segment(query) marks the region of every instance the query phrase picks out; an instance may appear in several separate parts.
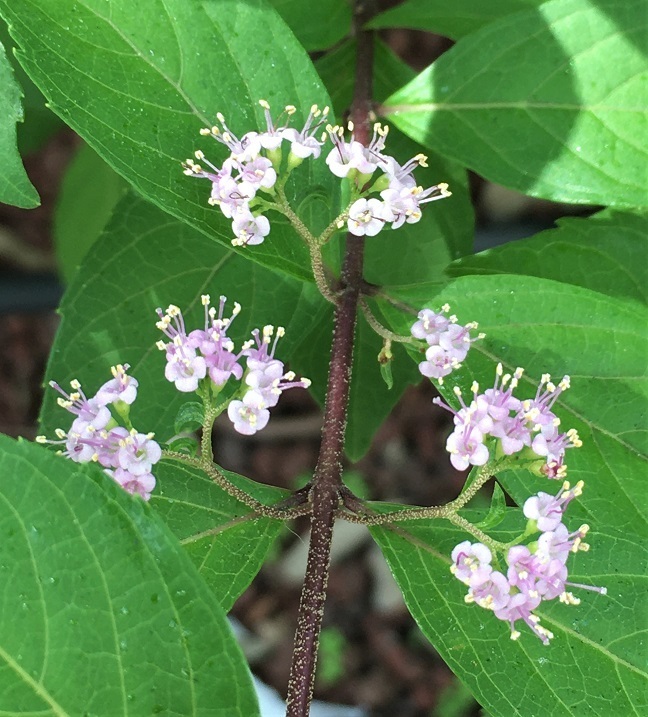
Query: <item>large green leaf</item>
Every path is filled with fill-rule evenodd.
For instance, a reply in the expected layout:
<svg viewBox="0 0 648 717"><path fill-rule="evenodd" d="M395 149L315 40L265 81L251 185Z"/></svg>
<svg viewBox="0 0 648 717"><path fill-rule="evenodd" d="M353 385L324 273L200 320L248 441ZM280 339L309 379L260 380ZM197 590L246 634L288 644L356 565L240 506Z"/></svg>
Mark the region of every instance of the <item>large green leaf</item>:
<svg viewBox="0 0 648 717"><path fill-rule="evenodd" d="M421 3L420 0L406 0L405 2L378 15L367 26L376 29L400 27L424 30L445 36L456 40L497 19L516 12L540 5L543 0L492 0L488 3L481 0L463 0L451 6L442 2L430 1Z"/></svg>
<svg viewBox="0 0 648 717"><path fill-rule="evenodd" d="M16 123L22 121L23 117L21 102L22 92L14 79L12 70L3 46L0 42L0 105L3 109L0 119L0 157L2 157L3 169L0 179L0 202L11 204L25 208L32 208L40 204L38 194L30 182L26 174L17 150L16 129Z"/></svg>
<svg viewBox="0 0 648 717"><path fill-rule="evenodd" d="M229 609L258 572L282 526L282 521L251 514L249 508L222 490L201 471L175 461L165 460L156 465L155 472L158 483L151 499L152 504L184 546L202 576L225 610ZM251 495L267 504L275 503L285 497L284 491L255 483L227 471L222 471L230 480Z"/></svg>
<svg viewBox="0 0 648 717"><path fill-rule="evenodd" d="M268 0L279 13L298 39L309 52L323 50L337 43L351 32L351 10L350 3L345 0L321 0L315 3L303 2L303 0Z"/></svg>
<svg viewBox="0 0 648 717"><path fill-rule="evenodd" d="M559 228L548 230L528 239L514 242L460 259L449 266L446 271L451 276L478 274L521 274L548 278L594 290L607 295L633 299L646 304L648 287L648 213L633 213L609 209L588 218L566 218L558 221Z"/></svg>
<svg viewBox="0 0 648 717"><path fill-rule="evenodd" d="M127 183L88 146L84 144L79 149L67 169L61 186L54 217L54 238L59 269L67 284L71 281L88 249L101 233L120 197L126 192Z"/></svg>
<svg viewBox="0 0 648 717"><path fill-rule="evenodd" d="M58 130L63 126L62 121L47 107L44 96L28 76L14 56L14 48L15 44L9 34L6 23L0 17L0 41L4 46L16 80L23 94L22 106L23 106L24 121L17 125L17 137L18 149L22 156L38 149Z"/></svg>
<svg viewBox="0 0 648 717"><path fill-rule="evenodd" d="M628 206L647 204L648 194L647 152L639 140L648 130L646 109L639 100L646 93L645 26L645 6L642 0L606 0L600 3L587 0L557 0L541 5L537 10L515 13L489 25L462 40L424 72L385 103L384 113L405 133L425 145L465 164L489 179L531 195L566 202Z"/></svg>
<svg viewBox="0 0 648 717"><path fill-rule="evenodd" d="M0 598L0 712L9 715L149 715L154 714L252 717L259 714L248 668L233 638L222 609L168 529L143 500L129 496L95 466L82 467L34 445L1 438L0 505L0 571L5 588Z"/></svg>
<svg viewBox="0 0 648 717"><path fill-rule="evenodd" d="M262 127L262 112L256 101L266 98L278 112L286 103L309 109L312 104L328 105L328 99L307 56L273 8L259 0L187 2L183 0L146 0L135 5L124 0L107 3L97 0L46 0L36 3L31 0L1 1L0 7L20 48L18 58L57 112L119 173L154 203L228 246L231 239L230 221L207 204L209 184L183 176L179 163L199 147L215 162L224 159L224 148L197 135L200 127L213 124L216 112L223 112L235 133ZM286 224L276 223L269 239L262 246L244 250L247 257L306 279L310 276L308 254L302 242ZM300 185L320 186L325 194L334 195L337 182L321 163L307 162L297 170ZM298 125L304 114L299 110L295 118ZM281 38L281 42L269 43L271 37Z"/></svg>
<svg viewBox="0 0 648 717"><path fill-rule="evenodd" d="M208 292L217 305L220 294L228 297L230 311L235 300L244 307L231 328L232 339L238 344L247 339L252 328L272 324L286 326L286 336L279 345L278 356L289 361L293 352L324 307L324 303L314 287L250 262L139 198L128 194L118 205L105 233L92 247L64 297L61 307L62 320L49 362L47 377L63 384L76 376L89 391L95 390L108 376L110 365L128 362L140 383L140 394L133 410L135 425L143 430L156 432L162 441L174 435L174 420L180 405L189 399L164 378L164 357L154 346L163 335L155 328L155 308L177 303L186 313L187 326L198 328L204 324L200 295ZM64 417L51 390L45 396L41 417L44 430L50 434Z"/></svg>
<svg viewBox="0 0 648 717"><path fill-rule="evenodd" d="M570 581L608 587L606 596L574 589L583 602L578 606L565 606L557 600L542 604L536 612L555 637L546 647L523 625L518 627L522 634L516 642L510 641L508 626L487 610L463 602L467 587L449 574L451 548L470 536L443 521L400 522L398 532L384 527L371 529L388 562L415 620L454 672L463 680L492 717L559 717L644 714L648 694L643 644L645 595L641 565L645 565L645 542L623 529L610 511L608 520L592 526L590 552L570 557L568 563ZM506 541L513 540L525 521L520 513L509 517L493 536ZM567 511L566 524L576 529L579 524L573 502ZM469 515L475 523L481 516Z"/></svg>

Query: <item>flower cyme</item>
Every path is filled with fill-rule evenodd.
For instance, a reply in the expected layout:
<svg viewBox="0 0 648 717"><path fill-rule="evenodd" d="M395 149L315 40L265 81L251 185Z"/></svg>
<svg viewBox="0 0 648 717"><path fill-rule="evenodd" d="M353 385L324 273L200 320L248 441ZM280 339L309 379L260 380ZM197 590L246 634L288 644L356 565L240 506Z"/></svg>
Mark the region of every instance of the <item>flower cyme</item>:
<svg viewBox="0 0 648 717"><path fill-rule="evenodd" d="M79 463L96 462L104 468L104 472L131 494L137 494L148 500L155 485L155 478L151 475L152 466L161 459L161 447L153 439L153 433L143 434L134 429L118 425L118 419L128 421L128 406L136 400L138 381L127 374L128 363L111 367L113 378L103 384L95 396L87 399L77 379L70 382L74 392L68 395L54 381L50 384L66 398L59 399L59 404L77 416L69 430L55 429L57 440L49 440L43 436L37 436L36 441L65 447L61 452L69 459ZM163 322L168 333L182 344L186 337L181 317L176 315L175 325L171 326L172 319ZM108 405L114 405L116 410L114 416L109 409Z"/></svg>

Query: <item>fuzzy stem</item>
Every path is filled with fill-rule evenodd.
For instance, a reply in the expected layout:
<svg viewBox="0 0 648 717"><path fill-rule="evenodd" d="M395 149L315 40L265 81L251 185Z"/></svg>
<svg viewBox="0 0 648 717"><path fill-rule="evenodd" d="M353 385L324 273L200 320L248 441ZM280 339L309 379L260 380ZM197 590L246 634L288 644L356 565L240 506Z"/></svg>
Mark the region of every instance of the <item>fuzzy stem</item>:
<svg viewBox="0 0 648 717"><path fill-rule="evenodd" d="M360 306L367 322L374 331L381 337L390 341L402 343L409 343L414 344L418 343L413 337L401 335L392 332L381 324L375 316L367 303L364 299L360 299Z"/></svg>
<svg viewBox="0 0 648 717"><path fill-rule="evenodd" d="M317 465L313 476L311 531L307 566L301 596L287 696L287 717L308 717L312 700L319 638L321 629L329 570L331 542L336 512L341 502L342 479L342 462L358 302L363 280L364 238L348 234L341 276L341 288L337 300L321 446ZM354 25L357 29L357 57L355 90L351 113L356 129L356 139L367 146L370 138L369 127L371 108L373 61L373 33L360 29L371 16L370 2L356 0Z"/></svg>

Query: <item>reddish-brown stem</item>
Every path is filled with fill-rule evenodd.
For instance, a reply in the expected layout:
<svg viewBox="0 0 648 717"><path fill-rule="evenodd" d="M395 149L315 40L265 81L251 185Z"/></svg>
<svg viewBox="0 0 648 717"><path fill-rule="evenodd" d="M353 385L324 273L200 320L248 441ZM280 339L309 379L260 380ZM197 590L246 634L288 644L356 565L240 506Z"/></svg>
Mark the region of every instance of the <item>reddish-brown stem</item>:
<svg viewBox="0 0 648 717"><path fill-rule="evenodd" d="M319 638L322 622L329 570L331 541L336 512L340 506L342 483L342 463L358 303L363 280L364 238L348 234L335 313L332 346L320 452L314 475L311 496L312 507L311 530L307 567L302 589L287 697L287 717L307 717L312 699ZM357 55L355 93L350 116L354 123L356 139L367 146L370 137L373 60L373 33L359 30L371 15L371 1L356 1Z"/></svg>

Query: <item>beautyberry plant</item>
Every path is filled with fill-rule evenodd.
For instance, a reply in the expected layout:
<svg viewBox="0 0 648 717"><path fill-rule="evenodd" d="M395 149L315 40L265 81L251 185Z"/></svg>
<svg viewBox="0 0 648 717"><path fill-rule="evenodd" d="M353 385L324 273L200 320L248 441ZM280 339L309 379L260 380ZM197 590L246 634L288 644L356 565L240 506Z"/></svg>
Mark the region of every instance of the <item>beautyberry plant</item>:
<svg viewBox="0 0 648 717"><path fill-rule="evenodd" d="M55 219L66 290L41 413L41 446L2 437L0 574L8 587L0 593L0 713L110 714L261 715L249 668L225 615L268 560L283 526L304 515L310 520L309 547L285 699L287 717L306 717L313 701L319 640L324 620L334 524L338 519L364 525L381 550L420 630L490 715L639 714L645 705L641 574L646 530L642 483L645 466L646 154L638 142L646 115L638 103L646 70L640 35L644 8L638 1L565 0L496 2L468 16L408 0L384 12L381 3L334 0L317 7L297 2L144 0L140 3L0 0L8 55L0 54L0 83L7 108L0 125L5 171L0 200L28 208L39 201L16 152L16 121L22 117L21 93L48 101L37 113L26 99L26 133L52 110L87 142L68 172ZM373 476L367 471L367 500L345 483L343 471L361 458L409 384L423 381L437 390L427 408L450 414L447 435L427 438L445 447L451 468L467 475L460 493L445 505L417 506L377 501ZM310 392L323 408L318 460L306 485L288 492L223 469L212 434L235 435L251 449L288 401L281 394ZM496 187L579 208L577 215L542 233L475 253L469 169ZM456 42L417 75L375 33L389 26L428 30Z"/></svg>

